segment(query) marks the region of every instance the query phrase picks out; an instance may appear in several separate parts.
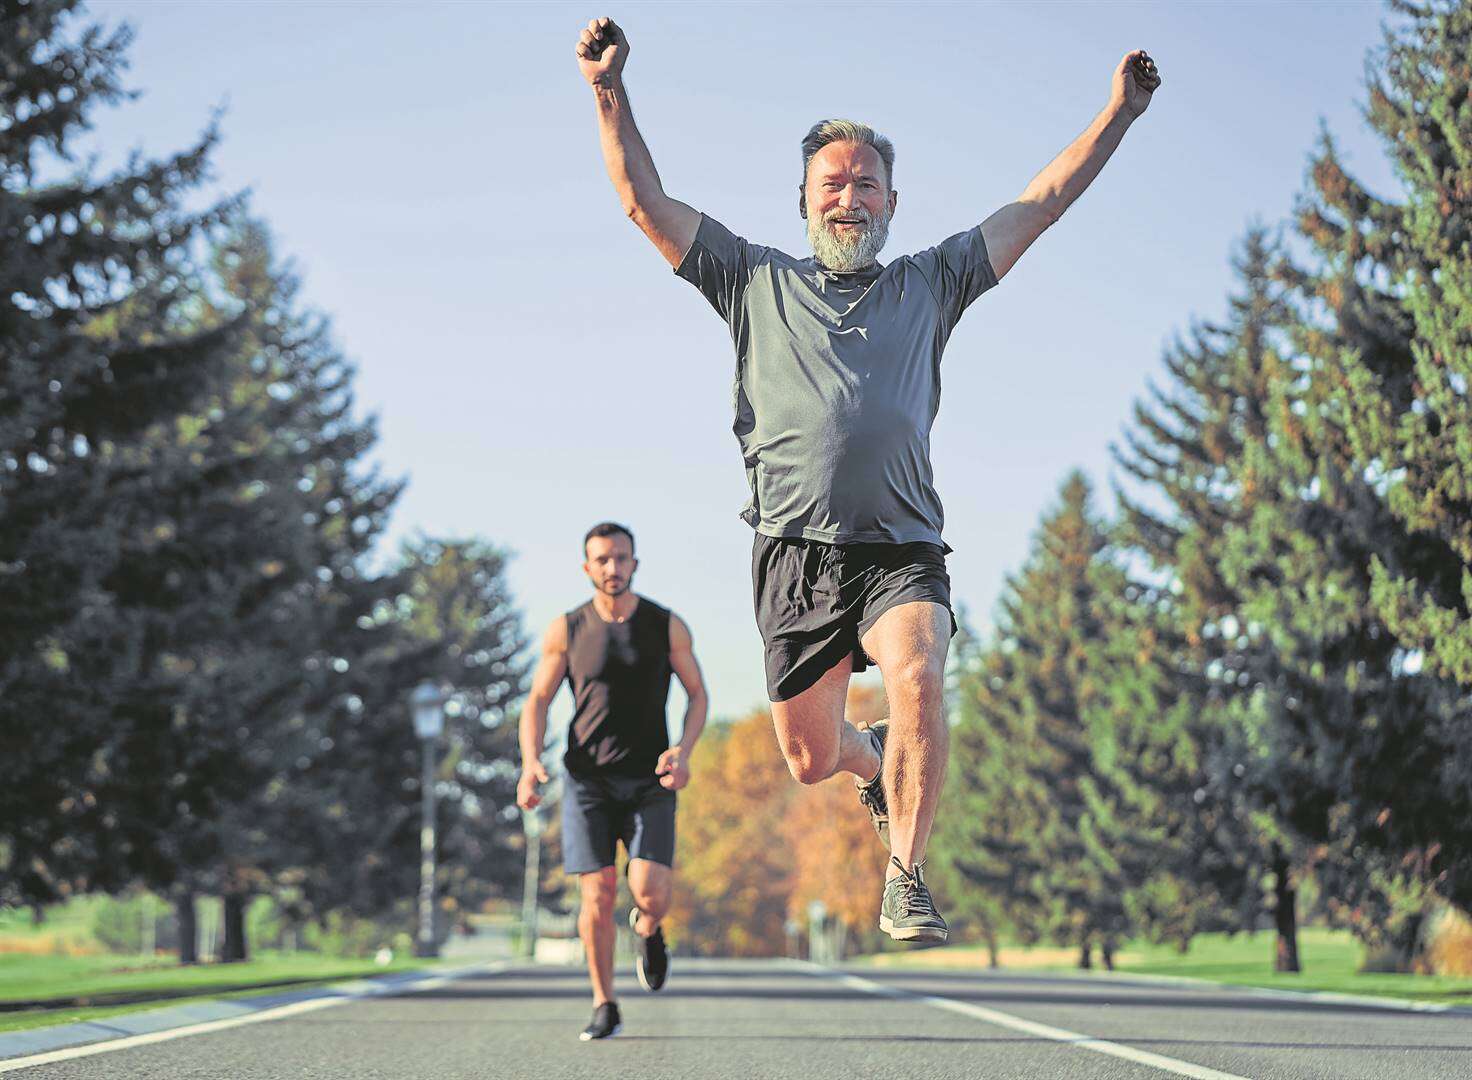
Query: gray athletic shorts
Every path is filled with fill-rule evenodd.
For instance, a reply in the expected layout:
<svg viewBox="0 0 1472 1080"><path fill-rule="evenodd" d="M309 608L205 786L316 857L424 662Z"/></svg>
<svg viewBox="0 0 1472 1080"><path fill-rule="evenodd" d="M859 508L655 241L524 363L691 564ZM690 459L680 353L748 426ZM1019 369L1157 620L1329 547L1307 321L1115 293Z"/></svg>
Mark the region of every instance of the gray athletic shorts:
<svg viewBox="0 0 1472 1080"><path fill-rule="evenodd" d="M847 655L853 656L853 671L864 671L872 662L860 644L863 635L889 608L915 601L930 601L951 610L950 583L944 560L950 549L928 542L897 544L868 543L836 545L796 538L772 538L759 533L755 536L752 570L756 619L765 645L765 674L770 701L787 701L808 689ZM952 634L957 629L952 615Z"/></svg>
<svg viewBox="0 0 1472 1080"><path fill-rule="evenodd" d="M577 775L566 773L562 803L562 842L564 870L569 874L591 873L616 864L617 842L622 841L630 859L645 859L672 867L675 844L676 793L661 786L657 777L627 777L612 775Z"/></svg>

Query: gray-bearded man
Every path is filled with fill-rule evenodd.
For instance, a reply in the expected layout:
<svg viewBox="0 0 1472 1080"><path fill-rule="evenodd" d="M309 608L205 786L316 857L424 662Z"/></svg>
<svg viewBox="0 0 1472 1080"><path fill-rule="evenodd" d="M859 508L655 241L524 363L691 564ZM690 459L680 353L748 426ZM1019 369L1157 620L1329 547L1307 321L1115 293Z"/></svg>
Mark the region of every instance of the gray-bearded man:
<svg viewBox="0 0 1472 1080"><path fill-rule="evenodd" d="M736 423L752 496L742 516L756 530L752 580L776 735L794 778L811 785L842 771L852 773L881 838L887 829L891 856L881 901L880 928L897 940L942 941L949 933L923 878L922 865L945 773L949 737L942 702L943 669L954 624L942 536L943 511L932 482L928 437L939 405L939 365L946 341L967 306L997 282L1092 182L1161 83L1154 63L1142 49L1127 54L1114 71L1109 101L1086 130L1029 183L1017 200L935 247L882 266L878 261L896 205L893 144L866 125L845 120L821 121L802 140L803 177L798 204L815 257L801 259L741 239L711 218L667 195L632 116L622 77L629 39L610 19L597 19L581 32L576 51L581 72L594 90L603 157L625 211L681 277L695 285L728 324L737 353ZM873 662L882 673L891 710L888 720L862 732L843 719L849 675Z"/></svg>

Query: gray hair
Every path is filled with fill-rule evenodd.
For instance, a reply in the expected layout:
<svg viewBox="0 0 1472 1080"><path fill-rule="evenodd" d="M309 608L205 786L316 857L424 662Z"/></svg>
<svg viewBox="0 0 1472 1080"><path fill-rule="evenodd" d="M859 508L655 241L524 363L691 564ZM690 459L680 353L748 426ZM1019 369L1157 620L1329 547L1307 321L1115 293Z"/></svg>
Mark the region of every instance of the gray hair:
<svg viewBox="0 0 1472 1080"><path fill-rule="evenodd" d="M836 142L852 142L873 147L880 157L885 169L887 186L892 187L892 182L895 153L892 142L866 124L842 118L822 120L813 126L802 140L801 145L803 160L803 183L806 183L809 165L814 155L826 145Z"/></svg>

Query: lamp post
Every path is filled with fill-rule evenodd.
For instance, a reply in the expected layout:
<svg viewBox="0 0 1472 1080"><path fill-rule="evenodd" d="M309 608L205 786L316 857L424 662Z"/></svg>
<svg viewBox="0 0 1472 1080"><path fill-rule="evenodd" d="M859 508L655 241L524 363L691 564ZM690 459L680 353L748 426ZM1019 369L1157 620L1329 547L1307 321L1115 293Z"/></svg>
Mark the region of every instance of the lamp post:
<svg viewBox="0 0 1472 1080"><path fill-rule="evenodd" d="M521 813L526 845L523 902L521 952L525 958L535 957L539 887L540 840L542 825L539 813L534 809Z"/></svg>
<svg viewBox="0 0 1472 1080"><path fill-rule="evenodd" d="M829 960L824 923L827 913L826 904L821 900L815 899L808 905L809 927L809 961L815 963L825 963Z"/></svg>
<svg viewBox="0 0 1472 1080"><path fill-rule="evenodd" d="M436 957L438 953L435 930L435 833L436 799L434 783L435 761L435 742L443 732L445 694L438 684L425 680L410 694L415 731L421 742L422 752L421 794L422 798L421 870L418 900L418 931L414 954L419 957Z"/></svg>

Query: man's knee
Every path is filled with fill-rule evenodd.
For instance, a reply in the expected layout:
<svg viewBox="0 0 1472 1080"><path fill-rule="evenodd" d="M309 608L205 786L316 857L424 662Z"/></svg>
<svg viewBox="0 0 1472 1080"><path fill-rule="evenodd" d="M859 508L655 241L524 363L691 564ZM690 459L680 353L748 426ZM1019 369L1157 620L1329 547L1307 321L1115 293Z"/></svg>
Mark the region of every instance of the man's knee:
<svg viewBox="0 0 1472 1080"><path fill-rule="evenodd" d="M826 756L820 758L806 748L794 748L785 755L790 772L794 779L803 784L810 785L818 783L832 776L837 764L835 759L831 760Z"/></svg>
<svg viewBox="0 0 1472 1080"><path fill-rule="evenodd" d="M662 919L667 913L670 903L671 893L670 887L646 886L632 890L634 902L640 910L655 919Z"/></svg>
<svg viewBox="0 0 1472 1080"><path fill-rule="evenodd" d="M601 924L610 924L613 919L617 893L616 877L611 873L586 876L582 884L581 894L582 904L579 923L589 927Z"/></svg>
<svg viewBox="0 0 1472 1080"><path fill-rule="evenodd" d="M922 654L905 659L886 674L886 692L892 701L900 700L938 707L943 697L944 683L944 663L940 657Z"/></svg>

